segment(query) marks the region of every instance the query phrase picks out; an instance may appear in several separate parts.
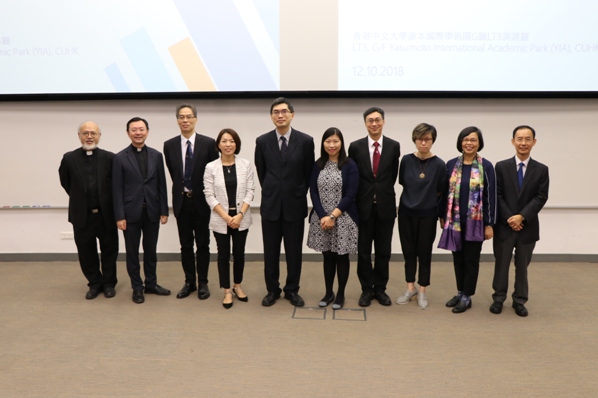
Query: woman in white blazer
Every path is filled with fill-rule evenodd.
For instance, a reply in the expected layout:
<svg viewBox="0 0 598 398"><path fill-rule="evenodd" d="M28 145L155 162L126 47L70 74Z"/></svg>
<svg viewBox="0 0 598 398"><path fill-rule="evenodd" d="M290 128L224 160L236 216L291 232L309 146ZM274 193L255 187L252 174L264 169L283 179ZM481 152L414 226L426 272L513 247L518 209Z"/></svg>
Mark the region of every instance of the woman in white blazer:
<svg viewBox="0 0 598 398"><path fill-rule="evenodd" d="M240 301L248 302L248 298L241 288L241 284L243 277L246 239L249 227L252 223L251 213L248 211L254 196L254 176L253 169L249 161L236 156L240 152L241 142L238 134L232 129L221 130L216 140L216 146L222 157L207 164L204 176L204 192L206 200L211 210L210 225L217 243L218 253L218 266L220 285L224 290L223 306L227 309L232 308L234 293ZM233 280L234 284L231 291L230 280L230 265L231 237L234 258L233 267Z"/></svg>

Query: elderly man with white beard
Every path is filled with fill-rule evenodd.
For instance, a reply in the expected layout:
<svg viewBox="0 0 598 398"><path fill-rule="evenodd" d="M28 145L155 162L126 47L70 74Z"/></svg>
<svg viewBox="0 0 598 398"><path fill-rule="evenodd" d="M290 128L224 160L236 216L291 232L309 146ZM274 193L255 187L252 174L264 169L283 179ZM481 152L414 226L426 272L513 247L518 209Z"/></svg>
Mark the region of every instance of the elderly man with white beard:
<svg viewBox="0 0 598 398"><path fill-rule="evenodd" d="M102 290L106 298L115 297L115 286L117 282L116 262L118 254L118 232L114 215L112 200L112 166L114 153L101 149L97 147L101 134L99 126L90 120L79 125L78 137L81 142L81 147L64 155L59 170L60 181L69 198L68 220L73 225L74 237L77 248L80 265L84 275L88 281L89 290L86 294L86 299L95 299ZM97 248L98 239L101 251L101 263Z"/></svg>

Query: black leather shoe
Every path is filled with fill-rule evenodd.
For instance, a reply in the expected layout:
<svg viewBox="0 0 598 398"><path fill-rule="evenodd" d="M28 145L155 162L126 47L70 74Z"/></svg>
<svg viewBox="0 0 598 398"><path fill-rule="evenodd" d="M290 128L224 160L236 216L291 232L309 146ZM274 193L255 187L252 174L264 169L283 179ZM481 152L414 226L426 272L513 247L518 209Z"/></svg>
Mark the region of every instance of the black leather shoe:
<svg viewBox="0 0 598 398"><path fill-rule="evenodd" d="M98 288L90 288L86 294L85 298L88 300L95 299L98 295L100 291L100 289Z"/></svg>
<svg viewBox="0 0 598 398"><path fill-rule="evenodd" d="M295 293L285 293L284 298L290 301L291 304L296 307L302 307L305 305L304 301L299 294Z"/></svg>
<svg viewBox="0 0 598 398"><path fill-rule="evenodd" d="M204 300L210 297L210 292L207 284L200 284L198 292L198 297L200 300Z"/></svg>
<svg viewBox="0 0 598 398"><path fill-rule="evenodd" d="M461 297L457 295L452 298L445 304L447 308L448 307L454 307L461 301Z"/></svg>
<svg viewBox="0 0 598 398"><path fill-rule="evenodd" d="M521 317L525 317L528 316L528 311L524 305L522 304L513 303L513 307L515 311L516 314Z"/></svg>
<svg viewBox="0 0 598 398"><path fill-rule="evenodd" d="M472 307L472 301L471 298L469 302L466 306L463 301L460 300L459 302L452 310L453 313L462 313L466 311L468 309Z"/></svg>
<svg viewBox="0 0 598 398"><path fill-rule="evenodd" d="M369 291L363 291L359 299L358 304L358 305L362 307L366 307L370 306L372 298L374 297L374 293L373 292L368 290Z"/></svg>
<svg viewBox="0 0 598 398"><path fill-rule="evenodd" d="M379 303L384 306L389 306L393 303L392 302L389 296L383 291L379 291L374 293L374 296Z"/></svg>
<svg viewBox="0 0 598 398"><path fill-rule="evenodd" d="M502 311L503 307L503 303L499 301L494 301L492 305L491 305L489 309L491 313L496 314L500 314Z"/></svg>
<svg viewBox="0 0 598 398"><path fill-rule="evenodd" d="M108 286L104 286L104 295L106 298L110 298L114 297L116 293L114 287Z"/></svg>
<svg viewBox="0 0 598 398"><path fill-rule="evenodd" d="M191 293L197 290L195 284L191 284L185 283L185 284L182 288L177 294L176 299L180 299L188 297Z"/></svg>
<svg viewBox="0 0 598 398"><path fill-rule="evenodd" d="M278 293L273 292L269 292L264 298L262 301L262 305L265 306L271 306L275 304L277 299L280 298L280 294Z"/></svg>
<svg viewBox="0 0 598 398"><path fill-rule="evenodd" d="M150 294L154 294L164 296L170 295L171 291L162 287L161 286L156 284L154 287L145 287L145 293Z"/></svg>
<svg viewBox="0 0 598 398"><path fill-rule="evenodd" d="M142 289L138 289L133 291L132 300L133 302L138 304L143 303L144 303L144 296L143 291Z"/></svg>

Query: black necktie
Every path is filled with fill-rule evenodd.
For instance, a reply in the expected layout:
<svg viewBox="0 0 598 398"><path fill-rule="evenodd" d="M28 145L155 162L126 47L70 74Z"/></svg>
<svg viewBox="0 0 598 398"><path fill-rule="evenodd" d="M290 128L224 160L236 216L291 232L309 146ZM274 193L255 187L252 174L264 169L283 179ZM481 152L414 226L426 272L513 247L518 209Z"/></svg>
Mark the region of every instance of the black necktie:
<svg viewBox="0 0 598 398"><path fill-rule="evenodd" d="M524 164L522 161L520 164L519 162L518 177L519 189L521 190L523 183L523 177L524 179L523 170Z"/></svg>
<svg viewBox="0 0 598 398"><path fill-rule="evenodd" d="M185 158L185 166L184 181L184 185L190 192L192 189L191 181L192 169L192 163L193 153L191 148L191 144L189 140L187 140L187 144L186 142L187 148Z"/></svg>
<svg viewBox="0 0 598 398"><path fill-rule="evenodd" d="M287 144L287 140L286 137L283 136L280 138L281 142L281 152L283 163L286 159L286 153L288 148Z"/></svg>

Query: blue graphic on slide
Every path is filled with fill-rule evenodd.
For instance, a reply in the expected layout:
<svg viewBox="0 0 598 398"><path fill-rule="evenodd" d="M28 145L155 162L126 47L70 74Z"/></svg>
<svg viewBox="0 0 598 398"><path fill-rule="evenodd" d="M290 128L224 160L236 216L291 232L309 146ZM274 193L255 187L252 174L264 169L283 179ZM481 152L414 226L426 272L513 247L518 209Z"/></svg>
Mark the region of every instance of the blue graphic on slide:
<svg viewBox="0 0 598 398"><path fill-rule="evenodd" d="M146 91L151 92L169 92L176 91L175 86L155 47L145 29L144 28L122 39L121 42L131 62Z"/></svg>

